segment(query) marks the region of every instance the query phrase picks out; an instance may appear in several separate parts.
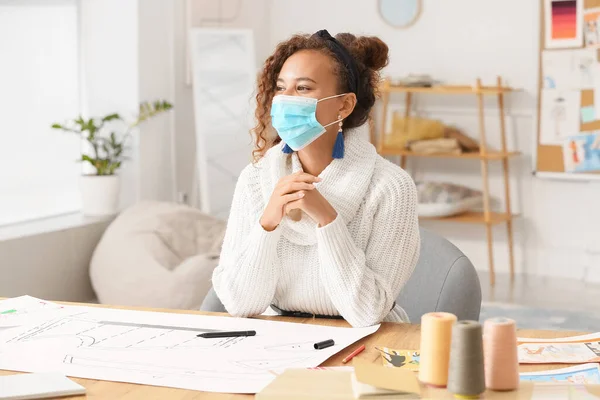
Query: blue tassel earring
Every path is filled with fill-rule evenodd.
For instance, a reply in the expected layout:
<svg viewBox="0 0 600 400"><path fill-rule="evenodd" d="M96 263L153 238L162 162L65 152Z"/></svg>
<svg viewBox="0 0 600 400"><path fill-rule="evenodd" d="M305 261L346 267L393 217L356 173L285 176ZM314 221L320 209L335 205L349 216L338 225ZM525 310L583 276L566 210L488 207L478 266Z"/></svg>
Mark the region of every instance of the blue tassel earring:
<svg viewBox="0 0 600 400"><path fill-rule="evenodd" d="M333 151L332 157L335 159L340 159L344 157L345 148L344 141L342 126L342 121L340 121L339 124L339 128L336 140ZM338 116L338 119L341 119L341 116Z"/></svg>
<svg viewBox="0 0 600 400"><path fill-rule="evenodd" d="M282 152L286 154L290 154L294 152L293 151L288 145L284 143L284 145L282 149Z"/></svg>

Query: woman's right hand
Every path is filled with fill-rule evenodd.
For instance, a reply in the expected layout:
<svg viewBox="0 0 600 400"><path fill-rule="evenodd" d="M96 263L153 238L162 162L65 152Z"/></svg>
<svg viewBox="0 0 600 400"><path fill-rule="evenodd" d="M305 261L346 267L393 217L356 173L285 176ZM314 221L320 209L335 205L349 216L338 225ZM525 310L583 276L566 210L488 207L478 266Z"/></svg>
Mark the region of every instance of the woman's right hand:
<svg viewBox="0 0 600 400"><path fill-rule="evenodd" d="M286 204L304 197L305 191L309 191L315 189L314 183L322 179L300 171L291 175L281 178L275 187L263 214L260 220L261 226L267 231L273 231L280 223L283 218Z"/></svg>

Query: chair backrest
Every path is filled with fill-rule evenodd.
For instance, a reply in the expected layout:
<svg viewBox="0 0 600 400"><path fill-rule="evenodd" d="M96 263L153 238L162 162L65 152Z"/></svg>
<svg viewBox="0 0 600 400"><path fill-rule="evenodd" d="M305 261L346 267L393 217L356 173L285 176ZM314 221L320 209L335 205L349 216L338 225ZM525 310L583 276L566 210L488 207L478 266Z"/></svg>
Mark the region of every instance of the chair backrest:
<svg viewBox="0 0 600 400"><path fill-rule="evenodd" d="M419 260L411 277L397 299L398 304L402 306L407 313L412 323L420 323L421 317L425 313L437 311L449 312L455 314L459 320L479 320L482 296L480 282L474 266L466 256L455 246L444 238L421 228L421 250Z"/></svg>

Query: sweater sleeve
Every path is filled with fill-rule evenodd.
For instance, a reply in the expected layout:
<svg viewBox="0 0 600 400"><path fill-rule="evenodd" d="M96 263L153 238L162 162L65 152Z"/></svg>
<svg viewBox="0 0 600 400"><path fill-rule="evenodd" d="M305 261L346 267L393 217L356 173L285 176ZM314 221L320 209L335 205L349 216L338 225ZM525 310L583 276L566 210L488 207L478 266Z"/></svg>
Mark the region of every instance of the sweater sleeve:
<svg viewBox="0 0 600 400"><path fill-rule="evenodd" d="M384 183L373 213L372 228L365 252L356 245L344 221L339 215L333 222L316 230L319 250L320 272L323 284L332 302L343 317L354 327L370 326L382 321L391 310L401 290L411 275L418 260L420 249L420 241L417 211L417 197L415 184L405 171L401 171L400 177Z"/></svg>
<svg viewBox="0 0 600 400"><path fill-rule="evenodd" d="M269 232L265 231L259 222L262 209L258 209L258 205L263 203L258 198L260 191L251 184L248 170L245 170L238 180L234 194L219 263L213 273L213 286L219 298L229 313L234 316L245 317L261 314L269 307L273 299L280 272L279 261L277 255L277 244L281 235L279 228Z"/></svg>

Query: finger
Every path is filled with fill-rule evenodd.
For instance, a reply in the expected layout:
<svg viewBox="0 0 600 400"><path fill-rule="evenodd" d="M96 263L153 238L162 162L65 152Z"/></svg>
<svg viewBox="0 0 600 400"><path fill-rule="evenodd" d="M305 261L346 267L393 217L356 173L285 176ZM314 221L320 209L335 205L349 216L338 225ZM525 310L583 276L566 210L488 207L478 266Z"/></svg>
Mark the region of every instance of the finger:
<svg viewBox="0 0 600 400"><path fill-rule="evenodd" d="M288 182L280 188L279 187L279 192L282 196L283 195L304 190L309 191L315 189L315 188L314 184L310 183L300 182Z"/></svg>
<svg viewBox="0 0 600 400"><path fill-rule="evenodd" d="M289 204L291 202L295 202L301 199L305 196L305 192L303 191L293 193L282 196L281 197L282 204L285 205Z"/></svg>
<svg viewBox="0 0 600 400"><path fill-rule="evenodd" d="M292 181L301 182L299 181L310 183L316 182L320 182L321 178L315 176L301 171L299 171L291 175L289 175L281 179L279 182L283 184Z"/></svg>
<svg viewBox="0 0 600 400"><path fill-rule="evenodd" d="M291 175L292 179L296 181L313 182L320 182L322 179L320 177L309 174L304 172L299 172L301 173Z"/></svg>

